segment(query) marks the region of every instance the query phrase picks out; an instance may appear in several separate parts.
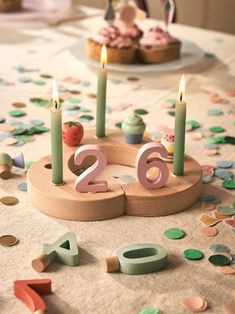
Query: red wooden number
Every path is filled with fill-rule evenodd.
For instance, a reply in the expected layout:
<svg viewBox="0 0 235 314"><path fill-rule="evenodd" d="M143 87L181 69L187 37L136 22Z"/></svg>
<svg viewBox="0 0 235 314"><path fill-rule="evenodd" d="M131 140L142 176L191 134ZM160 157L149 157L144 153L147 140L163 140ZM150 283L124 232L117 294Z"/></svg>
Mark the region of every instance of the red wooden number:
<svg viewBox="0 0 235 314"><path fill-rule="evenodd" d="M168 154L166 148L160 144L155 142L151 142L146 144L142 146L138 152L136 159L136 164L137 176L139 181L141 185L148 189L156 189L164 186L168 179L169 175L169 170L165 162L161 159L157 157L149 158L148 157L150 154L158 152L162 157L166 158ZM155 167L159 169L159 174L153 179L147 178L147 173L149 169Z"/></svg>
<svg viewBox="0 0 235 314"><path fill-rule="evenodd" d="M94 193L99 192L106 192L108 189L107 181L95 181L93 180L105 167L107 163L107 159L105 151L98 145L89 144L79 147L77 150L74 157L74 163L77 165L81 165L84 159L88 156L95 156L97 159L95 163L86 170L76 179L75 184L75 189L79 192L90 192Z"/></svg>

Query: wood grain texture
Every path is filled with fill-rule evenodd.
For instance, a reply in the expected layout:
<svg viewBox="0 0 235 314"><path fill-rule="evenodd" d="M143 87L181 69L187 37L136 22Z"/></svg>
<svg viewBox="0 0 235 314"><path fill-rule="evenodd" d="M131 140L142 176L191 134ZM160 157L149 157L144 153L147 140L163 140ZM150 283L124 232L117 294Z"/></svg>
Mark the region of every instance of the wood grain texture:
<svg viewBox="0 0 235 314"><path fill-rule="evenodd" d="M181 177L175 177L171 174L165 187L154 190L148 190L143 187L137 182L121 186L117 184L109 185L109 192L94 193L96 194L75 192L74 185L76 177L74 173L83 167L94 163L95 159L91 157L84 160L83 164L79 166L75 165L73 158L76 147L64 146L64 180L65 184L61 186L53 186L51 183L51 170L43 167L52 161L49 156L43 158L32 165L28 172L28 192L29 198L33 206L37 208L45 214L59 218L70 220L88 221L109 219L120 216L124 214L140 216L156 216L172 214L178 212L187 208L194 204L200 196L202 187L202 174L200 165L191 157L187 157L185 163L185 176ZM99 144L106 152L109 164L119 164L134 167L137 152L143 144L149 142L148 138L144 140L142 144L128 144L124 142L122 132L115 130L107 130L107 137L98 139L94 137L95 132L93 131L86 131L81 145L88 144ZM171 173L172 173L172 164L167 164Z"/></svg>

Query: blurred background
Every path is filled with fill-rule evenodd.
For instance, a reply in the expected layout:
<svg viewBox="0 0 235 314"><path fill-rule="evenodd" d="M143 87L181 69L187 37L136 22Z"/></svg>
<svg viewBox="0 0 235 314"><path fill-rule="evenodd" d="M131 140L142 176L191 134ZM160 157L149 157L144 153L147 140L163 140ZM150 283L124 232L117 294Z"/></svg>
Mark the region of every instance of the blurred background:
<svg viewBox="0 0 235 314"><path fill-rule="evenodd" d="M208 29L235 34L235 0L176 0L177 10L177 23L189 25L198 27ZM159 19L163 19L163 12L161 6L161 0L145 0L149 8L150 17ZM75 0L77 3L98 8L103 8L107 2L107 0Z"/></svg>
<svg viewBox="0 0 235 314"><path fill-rule="evenodd" d="M83 13L83 9L78 5L88 6L92 12L93 8L105 9L106 6L109 0L0 0L0 23L4 21L8 22L16 20L22 20L27 18L32 20L38 18L45 19L49 17L50 20L57 11L60 15L64 15L64 19L62 16L60 21L71 20L71 16L78 16L78 12ZM176 22L181 24L233 34L235 34L235 20L234 16L235 12L235 0L174 0L176 7ZM164 20L164 15L163 4L168 2L171 0L131 0L139 4L139 6L146 7L151 18L155 18L160 20ZM112 0L113 3L122 5L126 0ZM12 14L8 14L7 12L12 12ZM38 12L42 12L39 14L34 14ZM49 16L50 12L53 14Z"/></svg>

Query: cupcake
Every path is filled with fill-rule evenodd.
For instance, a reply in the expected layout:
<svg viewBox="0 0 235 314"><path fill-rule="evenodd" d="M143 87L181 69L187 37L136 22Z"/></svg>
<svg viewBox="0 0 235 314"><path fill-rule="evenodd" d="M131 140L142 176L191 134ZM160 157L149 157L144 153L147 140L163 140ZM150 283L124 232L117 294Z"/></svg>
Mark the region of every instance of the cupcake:
<svg viewBox="0 0 235 314"><path fill-rule="evenodd" d="M142 31L138 27L136 24L128 24L118 19L107 23L107 25L100 30L98 34L86 40L86 54L88 57L98 61L100 61L100 57L102 45L106 45L109 63L114 63L129 64L135 62L135 53L137 42L142 35Z"/></svg>
<svg viewBox="0 0 235 314"><path fill-rule="evenodd" d="M165 133L161 139L161 143L166 149L168 153L167 161L171 162L173 161L174 147L174 135L171 131L171 133Z"/></svg>
<svg viewBox="0 0 235 314"><path fill-rule="evenodd" d="M141 143L143 138L143 134L145 130L146 126L142 118L139 116L135 114L134 114L124 119L122 126L122 130L124 134L125 141L129 144L136 144Z"/></svg>
<svg viewBox="0 0 235 314"><path fill-rule="evenodd" d="M164 31L159 27L153 27L146 32L145 32L143 36L139 42L139 48L137 52L137 56L140 61L146 63L160 63L172 61L180 58L180 54L181 42L176 38L171 36L168 32Z"/></svg>
<svg viewBox="0 0 235 314"><path fill-rule="evenodd" d="M0 0L0 12L8 12L19 11L21 9L22 1L23 0Z"/></svg>

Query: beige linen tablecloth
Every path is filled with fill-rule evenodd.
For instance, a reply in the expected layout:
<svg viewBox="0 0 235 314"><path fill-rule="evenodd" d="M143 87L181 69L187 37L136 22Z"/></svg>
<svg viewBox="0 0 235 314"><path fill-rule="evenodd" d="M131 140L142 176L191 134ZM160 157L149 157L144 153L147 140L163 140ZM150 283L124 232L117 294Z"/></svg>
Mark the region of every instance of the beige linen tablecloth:
<svg viewBox="0 0 235 314"><path fill-rule="evenodd" d="M180 306L180 297L186 295L199 295L207 300L209 307L206 313L223 313L222 304L235 301L230 292L235 288L234 275L222 275L217 273L207 259L210 253L209 246L218 243L227 245L235 253L234 234L230 226L221 222L217 227L220 233L214 238L204 238L197 233L201 225L198 219L201 213L199 201L194 207L181 213L165 217L147 218L125 216L111 220L95 222L77 222L60 220L45 216L32 207L27 198L27 193L17 190L17 184L26 181L25 170L14 170L14 178L0 182L0 196L15 195L19 200L19 204L11 207L0 204L0 235L13 234L21 240L15 247L0 247L0 313L15 314L30 313L25 305L13 296L12 287L14 280L40 278L52 278L53 294L44 298L48 307L48 313L57 314L93 313L128 314L137 313L142 307L155 306L161 309L161 313L174 314L189 313ZM150 112L144 117L149 132L159 129L159 125L174 126L174 118L168 115L163 105L167 99L176 98L180 75L184 72L186 76L187 120L198 120L203 128L218 125L224 127L227 135L234 135L233 115L228 113L235 109L235 98L225 96L225 90L235 88L235 40L234 36L178 25L171 25L171 32L178 37L194 41L205 51L216 55L216 59L205 58L201 64L187 69L174 72L136 75L141 79L137 82L126 81L128 74L109 73L109 77L121 80L120 84L108 83L107 104L111 109L107 116L107 124L111 126L120 121L135 108L144 108ZM31 83L23 84L16 80L23 75L39 79L39 73L49 73L54 75L59 83L73 89L81 90L82 106L90 108L95 115L95 100L86 97L86 92L94 92L96 88L96 73L90 70L82 60L77 60L71 53L69 47L75 44L80 34L98 30L100 23L99 17L52 28L44 26L36 27L28 23L19 28L4 22L0 30L0 55L1 65L0 78L16 84L8 86L0 86L0 115L6 117L8 122L15 119L9 116L8 112L13 109L12 103L18 101L25 102L27 115L16 120L27 122L31 119L41 119L49 126L49 110L35 106L28 100L32 97L45 97L50 95L51 83L48 79L46 86L37 86ZM104 273L101 262L103 257L112 255L121 247L131 243L159 243L168 249L169 255L168 266L164 271L148 275L132 276ZM38 274L30 266L31 260L41 252L43 243L51 243L69 230L76 233L81 257L81 265L75 268L54 264L49 267L46 272ZM0 150L13 155L22 151L26 160L36 160L50 153L50 133L35 136L35 140L20 147L6 146L0 141ZM186 138L186 153L194 157L201 164L214 164L218 159L235 160L234 145L220 145L219 156L207 156L203 150L203 145L207 140L192 141L188 132ZM222 188L220 179L216 178L212 183L203 186L203 194L215 194L221 198L223 205L230 205L235 201L233 192ZM198 248L204 252L205 258L200 261L186 261L181 254L187 248ZM165 230L172 227L178 227L184 229L187 235L181 240L175 241L165 238L163 234ZM229 104L212 104L204 89L216 92L229 100ZM67 76L77 77L91 83L89 87L64 83L60 80ZM30 68L38 68L41 72L19 73L12 68L18 63ZM207 111L213 108L221 109L225 114L218 116L208 116ZM111 175L120 175L128 173L127 169L115 168ZM133 105L122 111L117 111L123 103ZM156 22L146 20L143 24L145 28ZM69 120L69 111L64 112L63 120ZM86 128L94 126L93 122L84 124Z"/></svg>

